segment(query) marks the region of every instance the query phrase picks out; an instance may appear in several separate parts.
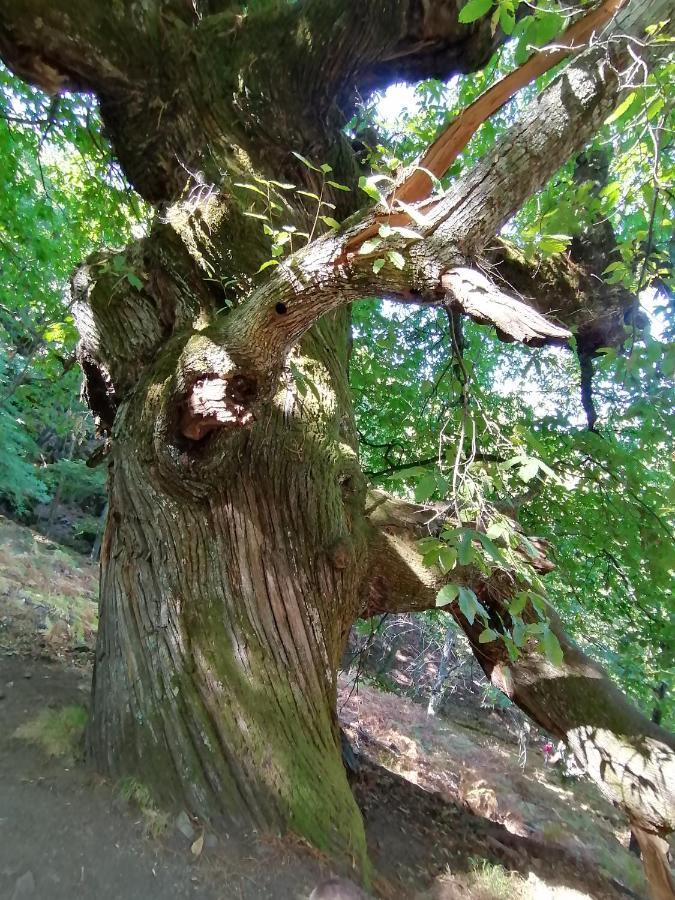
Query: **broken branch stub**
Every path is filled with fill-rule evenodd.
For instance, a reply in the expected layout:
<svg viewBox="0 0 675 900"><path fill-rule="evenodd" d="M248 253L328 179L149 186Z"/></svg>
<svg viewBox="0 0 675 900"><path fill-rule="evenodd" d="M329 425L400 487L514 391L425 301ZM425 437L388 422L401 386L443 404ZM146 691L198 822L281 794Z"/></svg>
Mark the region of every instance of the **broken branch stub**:
<svg viewBox="0 0 675 900"><path fill-rule="evenodd" d="M542 346L553 343L565 344L571 336L570 331L553 323L521 301L504 293L482 273L465 267L456 267L442 276L442 285L449 295L449 306L465 314L478 323L494 325L500 338L507 341L518 341L531 346Z"/></svg>

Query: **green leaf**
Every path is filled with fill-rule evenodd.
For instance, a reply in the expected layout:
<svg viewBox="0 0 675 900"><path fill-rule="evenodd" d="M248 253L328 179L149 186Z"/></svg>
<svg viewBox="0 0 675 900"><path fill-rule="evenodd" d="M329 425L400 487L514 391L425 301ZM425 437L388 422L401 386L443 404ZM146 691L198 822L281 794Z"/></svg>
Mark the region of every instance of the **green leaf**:
<svg viewBox="0 0 675 900"><path fill-rule="evenodd" d="M402 270L405 266L405 258L400 252L396 251L389 251L387 254L388 258L397 269Z"/></svg>
<svg viewBox="0 0 675 900"><path fill-rule="evenodd" d="M291 190L295 189L296 185L289 183L284 183L270 179L269 184L284 190Z"/></svg>
<svg viewBox="0 0 675 900"><path fill-rule="evenodd" d="M43 336L44 340L48 342L62 342L67 334L67 330L64 323L53 323L44 331Z"/></svg>
<svg viewBox="0 0 675 900"><path fill-rule="evenodd" d="M456 566L457 560L457 551L453 548L443 548L438 551L438 564L443 574L446 574Z"/></svg>
<svg viewBox="0 0 675 900"><path fill-rule="evenodd" d="M436 602L436 607L442 607L454 602L459 594L460 590L459 586L449 583L441 588L437 595Z"/></svg>
<svg viewBox="0 0 675 900"><path fill-rule="evenodd" d="M528 637L527 630L521 618L515 617L511 631L512 639L517 648L525 646Z"/></svg>
<svg viewBox="0 0 675 900"><path fill-rule="evenodd" d="M345 185L328 179L325 183L336 189L343 192L350 192L351 189Z"/></svg>
<svg viewBox="0 0 675 900"><path fill-rule="evenodd" d="M326 216L319 216L320 220L329 227L333 229L340 229L340 223L332 217Z"/></svg>
<svg viewBox="0 0 675 900"><path fill-rule="evenodd" d="M527 594L528 598L539 615L542 619L546 617L546 602L544 597L530 590Z"/></svg>
<svg viewBox="0 0 675 900"><path fill-rule="evenodd" d="M460 565L465 566L470 564L474 559L474 550L472 546L473 531L467 529L463 529L460 534L457 545L458 551L458 558Z"/></svg>
<svg viewBox="0 0 675 900"><path fill-rule="evenodd" d="M486 552L494 561L506 566L506 559L501 551L491 539L488 535L477 531L476 535Z"/></svg>
<svg viewBox="0 0 675 900"><path fill-rule="evenodd" d="M127 282L138 291L143 290L143 283L139 277L135 274L129 271L126 275Z"/></svg>
<svg viewBox="0 0 675 900"><path fill-rule="evenodd" d="M299 160L308 168L319 173L321 170L311 162L305 157L298 153L292 150L293 155Z"/></svg>
<svg viewBox="0 0 675 900"><path fill-rule="evenodd" d="M539 249L546 254L553 255L561 253L565 251L572 237L565 235L544 235L539 242Z"/></svg>
<svg viewBox="0 0 675 900"><path fill-rule="evenodd" d="M488 537L494 540L504 539L508 544L508 539L513 530L505 522L493 522L488 528L486 533Z"/></svg>
<svg viewBox="0 0 675 900"><path fill-rule="evenodd" d="M475 21L487 13L493 7L493 0L470 0L461 10L459 14L459 22L463 24L468 24Z"/></svg>
<svg viewBox="0 0 675 900"><path fill-rule="evenodd" d="M469 625L473 625L477 613L478 613L480 606L479 602L473 590L465 587L459 587L459 604L461 612L468 621Z"/></svg>
<svg viewBox="0 0 675 900"><path fill-rule="evenodd" d="M557 667L562 667L564 660L564 655L560 644L555 634L547 627L540 639L540 643L547 658Z"/></svg>
<svg viewBox="0 0 675 900"><path fill-rule="evenodd" d="M360 246L358 251L360 255L367 255L376 251L379 246L381 245L382 241L380 238L373 238L366 241Z"/></svg>
<svg viewBox="0 0 675 900"><path fill-rule="evenodd" d="M415 499L419 502L426 502L433 496L436 491L437 486L436 481L436 477L434 473L428 473L419 482L415 491Z"/></svg>
<svg viewBox="0 0 675 900"><path fill-rule="evenodd" d="M485 628L481 633L478 639L480 644L488 643L496 640L499 636L497 632L490 628Z"/></svg>
<svg viewBox="0 0 675 900"><path fill-rule="evenodd" d="M234 187L235 186L255 193L267 199L267 194L260 188L256 185L248 183L235 183Z"/></svg>
<svg viewBox="0 0 675 900"><path fill-rule="evenodd" d="M373 261L372 271L375 275L379 274L379 273L385 264L385 258L378 258Z"/></svg>
<svg viewBox="0 0 675 900"><path fill-rule="evenodd" d="M530 40L536 45L541 47L551 42L560 32L564 26L564 18L560 14L553 12L544 12L536 17L529 33Z"/></svg>
<svg viewBox="0 0 675 900"><path fill-rule="evenodd" d="M513 616L519 616L525 608L527 603L527 592L521 591L512 599L509 605L509 613Z"/></svg>
<svg viewBox="0 0 675 900"><path fill-rule="evenodd" d="M326 163L325 163L320 166L321 173L327 174L333 171L332 166Z"/></svg>
<svg viewBox="0 0 675 900"><path fill-rule="evenodd" d="M375 200L379 201L381 199L380 194L376 187L372 184L369 183L365 176L360 176L358 184L360 189L370 197Z"/></svg>
<svg viewBox="0 0 675 900"><path fill-rule="evenodd" d="M270 267L275 266L279 264L278 260L274 259L270 259L265 262L261 265L257 271L259 273Z"/></svg>
<svg viewBox="0 0 675 900"><path fill-rule="evenodd" d="M510 35L513 33L515 26L515 15L513 9L502 0L502 4L499 9L499 22L505 34Z"/></svg>
<svg viewBox="0 0 675 900"><path fill-rule="evenodd" d="M619 105L609 117L605 120L605 124L610 124L617 121L619 119L633 107L638 97L637 92L633 91L627 95L627 96Z"/></svg>

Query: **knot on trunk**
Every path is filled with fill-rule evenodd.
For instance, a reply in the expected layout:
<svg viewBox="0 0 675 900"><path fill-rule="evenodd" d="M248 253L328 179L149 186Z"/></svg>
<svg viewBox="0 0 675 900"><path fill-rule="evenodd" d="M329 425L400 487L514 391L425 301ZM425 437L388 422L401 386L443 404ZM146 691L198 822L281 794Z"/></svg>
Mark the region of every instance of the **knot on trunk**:
<svg viewBox="0 0 675 900"><path fill-rule="evenodd" d="M253 421L252 406L258 395L258 387L256 379L249 375L239 373L229 376L205 376L194 382L188 392L184 402L180 423L181 434L186 438L193 441L199 441L214 430L226 427L245 427L251 425Z"/></svg>

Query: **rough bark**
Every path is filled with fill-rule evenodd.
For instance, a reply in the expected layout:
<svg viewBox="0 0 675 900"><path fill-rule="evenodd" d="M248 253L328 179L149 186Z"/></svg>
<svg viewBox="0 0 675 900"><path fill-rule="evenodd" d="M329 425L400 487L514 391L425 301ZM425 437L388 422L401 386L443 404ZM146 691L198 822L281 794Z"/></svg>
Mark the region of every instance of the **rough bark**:
<svg viewBox="0 0 675 900"><path fill-rule="evenodd" d="M206 821L298 831L316 844L363 866L365 854L362 825L342 768L335 715L336 671L357 606L356 584L364 562L365 544L359 533L361 479L356 464L347 394L336 373L344 371L345 316L322 329L321 340L308 339L297 363L313 380L322 402L311 395L303 400L290 382L253 428L197 454L177 445L162 429L162 395L174 373L167 363L147 376L122 405L116 417L109 468L110 510L102 552L101 621L96 656L89 756L98 769L115 777L132 772L152 786L165 801L183 805ZM197 347L204 361L211 348Z"/></svg>

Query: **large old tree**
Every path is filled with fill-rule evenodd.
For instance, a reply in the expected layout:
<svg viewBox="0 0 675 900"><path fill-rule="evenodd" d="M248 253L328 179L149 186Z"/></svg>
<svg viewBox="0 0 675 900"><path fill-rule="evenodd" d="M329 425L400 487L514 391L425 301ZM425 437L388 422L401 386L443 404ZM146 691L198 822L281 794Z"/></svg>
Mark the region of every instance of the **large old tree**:
<svg viewBox="0 0 675 900"><path fill-rule="evenodd" d="M620 344L635 297L600 280L610 250L587 243L553 265L532 265L495 236L523 204L592 138L627 90L622 73L652 59L648 28L672 17L672 0L565 4L574 30L445 131L416 168L398 175L397 186L373 204L358 186L368 163L344 131L359 99L389 83L478 71L506 36L487 16L461 15L462 0L267 0L244 5L234 0L0 0L0 55L15 73L53 95L72 91L95 93L115 155L134 188L157 211L149 234L122 253L97 253L73 274L72 289L88 403L108 441L109 517L102 552L101 610L88 747L91 762L106 775L134 774L203 820L292 830L363 868L366 864L363 826L343 769L336 713L336 673L350 628L358 617L431 608L446 581L470 589L457 600L455 587L444 595L490 679L539 723L568 742L607 795L623 807L643 839L675 829L675 740L639 713L569 639L553 610L542 613L520 589L527 558L534 569L550 569L544 555L522 553L524 567L455 565L451 576L424 565L418 540L438 535L454 507L419 506L370 490L362 471L349 382L350 303L368 297L446 308L457 352L463 317L494 326L501 338L537 346L565 344L574 330L583 372L596 349ZM438 182L483 119L552 64L564 64L491 151L458 179ZM530 637L511 640L516 617ZM549 634L550 655L541 651L542 628ZM593 407L587 377L585 403Z"/></svg>

